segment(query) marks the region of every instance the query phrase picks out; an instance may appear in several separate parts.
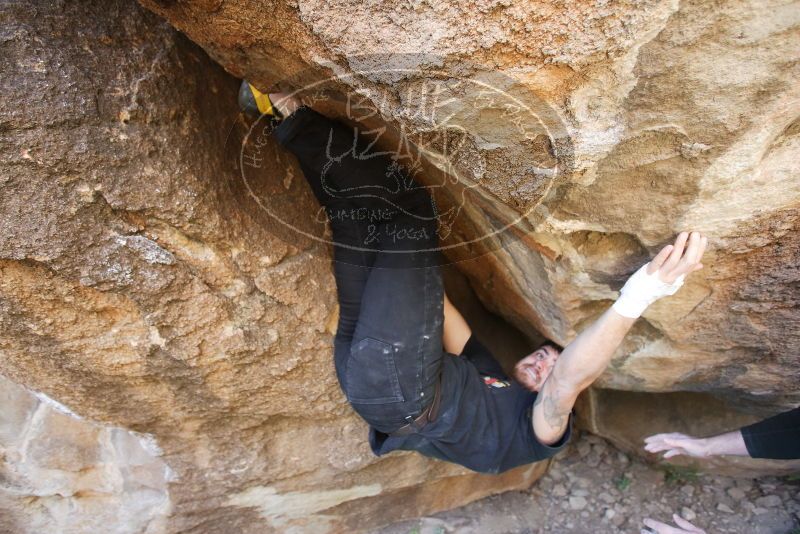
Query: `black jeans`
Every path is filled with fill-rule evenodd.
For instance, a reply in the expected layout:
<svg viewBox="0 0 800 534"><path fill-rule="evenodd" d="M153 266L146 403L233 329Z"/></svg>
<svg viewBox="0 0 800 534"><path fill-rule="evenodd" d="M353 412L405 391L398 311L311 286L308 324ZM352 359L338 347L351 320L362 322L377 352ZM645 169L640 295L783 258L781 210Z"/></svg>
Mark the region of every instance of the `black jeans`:
<svg viewBox="0 0 800 534"><path fill-rule="evenodd" d="M329 218L334 244L334 267L340 310L334 354L336 372L341 386L353 408L375 429L389 433L413 420L432 400L442 363L443 290L438 243L436 206L428 192L388 156L378 152L351 127L329 119L307 107L301 107L274 130L277 140L297 157L305 177Z"/></svg>

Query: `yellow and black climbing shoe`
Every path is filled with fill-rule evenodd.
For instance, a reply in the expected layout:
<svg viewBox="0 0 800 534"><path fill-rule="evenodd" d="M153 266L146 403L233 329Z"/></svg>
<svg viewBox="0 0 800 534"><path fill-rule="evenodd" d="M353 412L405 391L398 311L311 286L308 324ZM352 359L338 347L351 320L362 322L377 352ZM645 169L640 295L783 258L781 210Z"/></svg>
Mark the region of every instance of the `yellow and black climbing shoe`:
<svg viewBox="0 0 800 534"><path fill-rule="evenodd" d="M238 100L240 108L247 114L256 118L262 115L266 115L278 119L282 119L283 117L279 110L273 106L267 93L262 93L251 84L245 80L243 80L239 91Z"/></svg>

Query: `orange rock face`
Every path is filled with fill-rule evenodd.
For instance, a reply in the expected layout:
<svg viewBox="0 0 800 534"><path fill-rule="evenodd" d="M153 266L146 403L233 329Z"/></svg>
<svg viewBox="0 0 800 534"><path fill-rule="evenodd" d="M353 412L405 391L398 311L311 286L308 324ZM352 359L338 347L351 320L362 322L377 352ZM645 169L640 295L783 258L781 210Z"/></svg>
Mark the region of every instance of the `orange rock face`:
<svg viewBox="0 0 800 534"><path fill-rule="evenodd" d="M225 68L266 88L286 88L308 98L317 79L333 77L339 95L358 95L380 110L384 123L414 139L424 157L424 173L433 184L446 183L440 205L461 207L447 225L451 242L466 244L447 250L485 304L534 340L541 333L564 344L611 303L627 276L681 230L696 229L711 237L703 271L694 274L680 293L648 309L596 387L646 392L704 391L753 416L767 415L798 404L798 270L797 210L800 199L797 158L800 109L796 62L800 32L796 6L779 2L758 5L731 0L710 11L706 6L673 2L553 4L549 2L371 4L307 0L270 7L269 16L256 14L244 3L178 5L141 0L207 50ZM623 431L609 428L602 432L612 439ZM655 424L640 434L665 429Z"/></svg>
<svg viewBox="0 0 800 534"><path fill-rule="evenodd" d="M258 179L247 181L238 167L241 141L247 130L235 102L239 83L166 23L133 2L39 5L35 11L19 4L3 6L3 98L0 108L4 147L0 202L0 400L0 531L45 533L58 525L66 532L217 532L354 531L455 506L503 490L528 487L547 469L544 462L498 476L479 475L406 452L378 460L367 447L367 426L350 410L335 379L332 360L332 335L338 314L327 246L297 233L286 234L271 211L294 228L317 228L306 217L319 209L294 162L281 160L273 145Z"/></svg>
<svg viewBox="0 0 800 534"><path fill-rule="evenodd" d="M334 376L330 347L338 313L323 220L294 160L259 137L235 107L239 76L265 89L296 90L331 115L379 130L378 146L395 147L432 187L443 211L442 236L446 251L485 306L526 336L512 341L500 325L483 330L499 353L533 344L544 335L564 344L611 303L627 276L679 230L698 229L711 238L704 270L694 274L678 294L648 309L596 386L630 393L599 392L583 404L588 427L631 449L640 436L676 423L697 432L745 420L730 415L740 409L752 418L798 404L800 312L798 308L800 96L797 83L798 23L796 6L779 2L756 6L734 0L715 6L673 2L552 4L548 2L384 3L299 1L268 6L242 2L141 0L152 12L123 1L3 6L0 130L4 150L0 180L0 357L0 479L0 530L38 532L55 522L76 530L114 524L114 532L222 532L355 531L456 506L488 494L530 485L547 466L531 465L500 476L484 476L405 452L375 459L366 443L366 426L348 407ZM698 391L718 398L699 429L685 398L647 394ZM646 416L659 403L669 403L669 420ZM634 394L637 422L608 414L631 409Z"/></svg>
<svg viewBox="0 0 800 534"><path fill-rule="evenodd" d="M365 94L389 125L419 142L430 181L437 171L452 177L444 200L464 206L452 225L457 241L483 238L468 251L463 247L448 251L453 259L471 259L490 249L492 257L460 264L485 304L533 338L537 331L564 343L611 301L627 275L681 230L697 229L711 237L704 270L694 275L678 295L651 308L599 386L646 391L702 390L778 408L800 401L793 388L799 369L792 358L798 347L796 211L800 194L796 157L800 108L795 64L788 61L797 51L797 10L783 3L756 7L732 0L710 13L704 6L664 2L552 5L548 2L505 3L391 4L365 7L361 2L305 2L274 6L262 16L240 2L185 5L143 0L146 5L196 41L229 71L267 88L279 87L310 96L316 79L332 78L341 95ZM468 188L467 200L455 199L458 186ZM509 224L511 229L486 237Z"/></svg>

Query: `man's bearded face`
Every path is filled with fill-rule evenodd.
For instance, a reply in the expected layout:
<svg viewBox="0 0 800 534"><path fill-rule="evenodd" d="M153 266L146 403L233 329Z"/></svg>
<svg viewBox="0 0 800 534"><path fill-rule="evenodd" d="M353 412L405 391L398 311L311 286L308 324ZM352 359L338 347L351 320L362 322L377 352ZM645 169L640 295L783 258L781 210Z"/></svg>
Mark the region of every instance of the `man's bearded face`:
<svg viewBox="0 0 800 534"><path fill-rule="evenodd" d="M524 387L532 391L539 391L552 371L556 361L560 355L560 351L549 345L544 345L518 362L514 368L514 378Z"/></svg>

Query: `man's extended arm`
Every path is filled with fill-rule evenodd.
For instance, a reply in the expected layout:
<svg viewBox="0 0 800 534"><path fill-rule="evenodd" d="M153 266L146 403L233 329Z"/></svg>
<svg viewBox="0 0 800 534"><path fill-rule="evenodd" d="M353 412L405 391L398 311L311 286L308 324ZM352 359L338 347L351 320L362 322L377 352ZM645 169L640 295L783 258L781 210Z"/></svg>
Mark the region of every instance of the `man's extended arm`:
<svg viewBox="0 0 800 534"><path fill-rule="evenodd" d="M636 319L623 317L610 308L596 321L567 346L557 360L553 370L538 395L534 406L533 419L534 431L541 442L549 444L558 441L565 431L569 415L579 393L600 376L610 361L611 357Z"/></svg>
<svg viewBox="0 0 800 534"><path fill-rule="evenodd" d="M649 304L662 296L673 294L681 284L685 275L702 267L699 262L705 249L707 239L696 232L691 234L681 233L677 238L675 244L664 247L652 261L633 275L623 289L620 299L596 321L576 337L562 352L537 397L533 412L533 426L535 434L541 443L550 444L557 442L565 431L572 408L580 392L587 387L603 373L618 346L637 318Z"/></svg>

